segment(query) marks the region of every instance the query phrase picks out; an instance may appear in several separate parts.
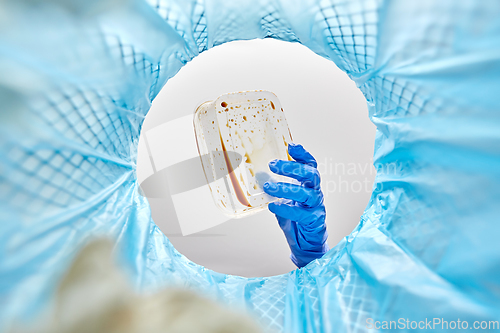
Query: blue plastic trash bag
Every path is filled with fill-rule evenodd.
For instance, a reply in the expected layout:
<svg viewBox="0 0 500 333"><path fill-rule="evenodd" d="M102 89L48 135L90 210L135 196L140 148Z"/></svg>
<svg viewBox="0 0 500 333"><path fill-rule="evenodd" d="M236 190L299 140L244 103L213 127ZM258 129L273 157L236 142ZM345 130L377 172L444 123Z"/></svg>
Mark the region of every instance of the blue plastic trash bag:
<svg viewBox="0 0 500 333"><path fill-rule="evenodd" d="M432 320L434 329L448 331L453 323L475 327L500 319L500 101L500 3L496 0L387 1L367 0L241 0L126 0L85 1L81 0L3 0L0 4L0 331L15 322L27 322L41 313L54 291L55 286L81 246L98 235L116 239L116 249L132 269L136 287L150 290L173 284L188 285L226 303L246 307L268 328L286 332L358 332L381 326L384 321L403 321L405 331ZM377 173L373 193L357 228L326 255L303 268L280 276L249 279L215 273L195 264L178 253L153 222L147 200L139 195L136 173L137 146L142 123L153 99L168 79L200 52L229 41L267 37L300 43L333 62L355 81L369 105L369 117L377 127L374 156ZM321 122L320 110L313 115Z"/></svg>

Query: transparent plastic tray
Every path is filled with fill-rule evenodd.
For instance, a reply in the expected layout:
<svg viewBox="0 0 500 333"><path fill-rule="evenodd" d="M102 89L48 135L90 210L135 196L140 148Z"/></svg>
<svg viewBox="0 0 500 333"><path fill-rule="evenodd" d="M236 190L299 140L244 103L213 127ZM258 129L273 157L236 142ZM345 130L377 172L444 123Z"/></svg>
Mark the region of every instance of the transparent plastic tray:
<svg viewBox="0 0 500 333"><path fill-rule="evenodd" d="M262 186L266 181L281 182L291 182L290 178L276 175L269 170L268 163L274 159L292 160L288 154L288 144L292 139L282 107L276 95L267 91L248 91L222 95L214 101L201 104L194 113L194 124L198 149L207 181L216 205L227 215L236 218L243 217L262 210L266 208L267 204L278 199L268 195L263 191Z"/></svg>

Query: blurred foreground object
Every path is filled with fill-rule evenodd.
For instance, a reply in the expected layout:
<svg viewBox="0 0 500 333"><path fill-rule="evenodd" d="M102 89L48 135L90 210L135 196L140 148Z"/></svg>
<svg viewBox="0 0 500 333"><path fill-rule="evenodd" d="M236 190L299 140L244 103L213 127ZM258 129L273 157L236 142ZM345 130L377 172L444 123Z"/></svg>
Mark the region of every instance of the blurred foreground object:
<svg viewBox="0 0 500 333"><path fill-rule="evenodd" d="M195 333L199 332L214 333L254 333L261 332L257 325L245 315L230 311L210 300L200 296L189 290L171 288L152 294L137 294L123 273L117 266L112 255L112 242L105 240L98 240L90 243L80 252L58 287L52 311L42 324L38 323L37 327L26 331L15 331L13 332L54 333L143 333Z"/></svg>

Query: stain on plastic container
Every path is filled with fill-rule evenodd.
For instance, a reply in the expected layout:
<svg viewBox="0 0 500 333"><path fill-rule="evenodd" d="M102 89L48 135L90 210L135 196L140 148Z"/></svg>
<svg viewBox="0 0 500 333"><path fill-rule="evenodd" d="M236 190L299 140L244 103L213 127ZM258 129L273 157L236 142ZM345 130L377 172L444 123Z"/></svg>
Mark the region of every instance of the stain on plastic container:
<svg viewBox="0 0 500 333"><path fill-rule="evenodd" d="M294 182L291 178L275 175L269 169L268 164L272 159L292 160L288 153L288 143L292 141L291 134L278 98L273 93L265 91L249 91L222 95L214 101L204 103L196 109L194 119L194 124L198 149L201 156L207 153L210 159L202 158L203 169L215 203L226 215L235 218L246 216L265 209L268 203L278 200L266 194L262 188L266 181Z"/></svg>

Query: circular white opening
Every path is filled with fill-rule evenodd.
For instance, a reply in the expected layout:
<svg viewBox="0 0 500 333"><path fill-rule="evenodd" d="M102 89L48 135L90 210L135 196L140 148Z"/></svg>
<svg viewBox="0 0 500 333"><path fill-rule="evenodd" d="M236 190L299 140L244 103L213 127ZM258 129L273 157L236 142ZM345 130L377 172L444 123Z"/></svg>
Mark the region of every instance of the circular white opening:
<svg viewBox="0 0 500 333"><path fill-rule="evenodd" d="M143 125L139 147L138 178L144 193L150 203L154 221L170 240L178 251L194 262L221 273L250 277L283 274L295 268L289 257L288 245L274 215L267 210L252 216L225 222L211 228L187 235L182 234L180 216L197 210L202 203L194 199L190 201L178 193L173 197L169 187L169 173L165 173L165 164L182 160L185 150L180 143L191 139L192 129L186 128L197 106L206 101L210 101L225 93L252 90L267 90L275 93L282 104L294 141L301 144L314 155L318 162L327 211L328 243L332 248L357 225L370 196L375 173L372 162L375 127L369 120L366 102L362 94L351 80L331 62L317 55L302 45L268 39L226 43L205 52L183 67L176 76L168 81L154 101Z"/></svg>

